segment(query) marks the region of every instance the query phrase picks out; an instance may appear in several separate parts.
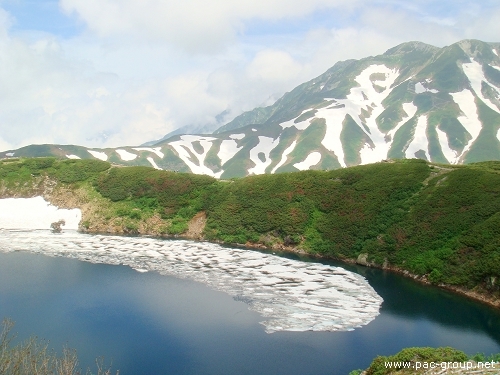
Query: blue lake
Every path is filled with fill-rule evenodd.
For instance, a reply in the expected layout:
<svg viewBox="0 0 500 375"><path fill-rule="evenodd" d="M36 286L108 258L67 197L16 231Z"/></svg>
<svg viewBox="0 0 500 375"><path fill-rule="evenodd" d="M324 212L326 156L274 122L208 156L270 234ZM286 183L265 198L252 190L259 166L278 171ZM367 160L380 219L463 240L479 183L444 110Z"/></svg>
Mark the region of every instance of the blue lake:
<svg viewBox="0 0 500 375"><path fill-rule="evenodd" d="M16 322L15 331L21 339L34 335L50 340L50 346L59 351L64 344L77 350L83 368L91 367L95 358L102 356L124 375L139 374L346 374L353 369L366 368L375 356L393 354L407 346L452 346L471 354L481 352L488 354L500 352L500 312L456 295L431 287L424 286L397 275L378 270L348 265L342 266L364 276L384 300L378 317L367 325L348 332L284 332L266 333L259 314L249 310L246 304L197 282L161 275L155 272L140 273L127 266L88 263L73 259L21 252L0 253L0 317L10 317Z"/></svg>

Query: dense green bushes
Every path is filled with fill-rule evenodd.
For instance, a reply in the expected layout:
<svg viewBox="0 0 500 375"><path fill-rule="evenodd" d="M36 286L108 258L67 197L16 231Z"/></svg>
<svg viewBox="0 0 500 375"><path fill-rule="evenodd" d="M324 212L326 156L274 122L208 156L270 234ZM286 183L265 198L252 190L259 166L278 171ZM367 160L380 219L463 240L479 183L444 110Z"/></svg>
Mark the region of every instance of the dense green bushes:
<svg viewBox="0 0 500 375"><path fill-rule="evenodd" d="M425 362L430 363L454 362L461 363L468 360L468 356L461 351L449 347L441 348L432 348L426 347L420 348L416 347L414 348L407 348L392 356L379 356L375 358L370 366L366 371L366 375L385 375L395 371L405 368L403 364L411 363L413 365L418 362L421 364ZM399 364L400 366L396 368L387 368L386 363Z"/></svg>
<svg viewBox="0 0 500 375"><path fill-rule="evenodd" d="M68 160L62 161L50 157L46 158L38 158L15 160L10 159L0 163L0 178L6 186L22 185L43 174L64 183L72 183L81 182L97 176L101 172L109 169L111 165L107 162L96 160Z"/></svg>
<svg viewBox="0 0 500 375"><path fill-rule="evenodd" d="M141 218L141 212L158 212L163 219L171 219L171 224L168 230L168 234L181 234L188 229L188 221L198 212L206 209L209 193L216 183L215 179L207 176L161 171L146 167L130 167L126 168L114 168L100 175L96 183L96 188L99 193L114 202L119 202L117 216L127 216L131 219L137 220ZM133 232L134 228L130 227L129 231Z"/></svg>
<svg viewBox="0 0 500 375"><path fill-rule="evenodd" d="M443 373L447 369L462 369L461 373L465 373L465 370L479 373L473 362L480 362L484 363L499 362L500 358L500 354L496 354L489 356L479 353L469 357L463 352L453 348L449 347L432 348L428 347L410 347L402 350L397 354L390 356L377 356L372 362L370 366L365 372L366 375L388 375L394 373L401 374L417 374L428 373L429 369L435 368L439 373ZM359 375L364 371L360 370L354 370L348 375ZM494 369L489 364L487 368ZM487 373L493 373L493 370Z"/></svg>

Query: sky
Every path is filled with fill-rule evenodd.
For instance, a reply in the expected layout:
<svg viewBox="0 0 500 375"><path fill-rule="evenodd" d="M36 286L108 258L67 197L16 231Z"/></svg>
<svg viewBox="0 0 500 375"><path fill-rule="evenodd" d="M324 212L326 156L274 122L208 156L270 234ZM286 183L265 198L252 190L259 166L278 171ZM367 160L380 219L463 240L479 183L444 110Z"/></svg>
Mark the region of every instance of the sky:
<svg viewBox="0 0 500 375"><path fill-rule="evenodd" d="M0 152L32 144L74 144L97 148L137 145L157 139L182 126L216 126L218 120L225 124L244 111L271 104L286 92L322 73L338 61L377 55L398 44L415 40L442 47L464 39L478 39L489 42L499 42L500 4L497 0L412 0L182 0L0 0Z"/></svg>

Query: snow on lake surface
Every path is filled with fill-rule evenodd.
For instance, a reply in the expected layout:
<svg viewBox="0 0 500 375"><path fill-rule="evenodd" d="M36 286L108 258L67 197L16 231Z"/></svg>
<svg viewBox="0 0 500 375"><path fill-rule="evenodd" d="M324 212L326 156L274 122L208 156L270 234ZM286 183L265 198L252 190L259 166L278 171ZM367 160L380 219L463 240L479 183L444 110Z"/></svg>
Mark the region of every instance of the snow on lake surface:
<svg viewBox="0 0 500 375"><path fill-rule="evenodd" d="M368 323L378 315L382 300L362 276L338 267L289 259L256 251L223 247L212 243L200 243L182 240L165 240L143 237L128 237L81 234L75 231L64 231L59 234L43 231L0 230L0 252L25 251L53 256L62 256L90 262L129 266L141 272L156 271L162 274L198 281L248 304L249 308L261 314L266 320L262 322L268 333L279 331L325 331L350 330Z"/></svg>
<svg viewBox="0 0 500 375"><path fill-rule="evenodd" d="M217 244L193 242L182 240L166 240L142 237L91 235L79 233L74 230L65 230L76 225L71 221L62 233L55 234L48 230L33 230L42 227L48 228L51 222L64 218L69 221L76 212L72 210L60 210L47 204L41 197L27 199L0 199L0 252L25 251L53 256L62 256L90 262L117 265L127 265L140 272L156 271L162 274L198 281L248 304L249 308L261 314L266 320L262 322L268 333L279 331L325 331L350 330L368 323L378 315L382 300L362 276L334 266L288 259L270 254L249 250L223 247ZM46 216L49 212L59 212L52 218Z"/></svg>

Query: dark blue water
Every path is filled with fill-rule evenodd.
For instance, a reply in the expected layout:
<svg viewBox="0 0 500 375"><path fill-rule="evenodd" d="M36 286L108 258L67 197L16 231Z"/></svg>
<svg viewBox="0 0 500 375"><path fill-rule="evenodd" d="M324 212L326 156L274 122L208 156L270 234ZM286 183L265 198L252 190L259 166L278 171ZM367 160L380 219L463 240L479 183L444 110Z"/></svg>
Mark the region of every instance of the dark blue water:
<svg viewBox="0 0 500 375"><path fill-rule="evenodd" d="M80 261L18 252L0 255L0 317L9 317L16 321L15 329L20 339L35 335L50 340L50 346L58 350L64 345L77 349L82 367L92 366L94 358L101 356L123 375L160 374L345 374L354 369L367 367L375 356L393 354L408 346L452 346L471 354L482 352L488 354L500 352L500 312L438 289L424 286L390 273L361 267L345 266L363 274L374 288L384 299L380 315L368 325L350 332L281 332L266 334L259 315L248 310L246 305L222 293L213 291L201 284L152 273L139 273L127 267L85 263Z"/></svg>

